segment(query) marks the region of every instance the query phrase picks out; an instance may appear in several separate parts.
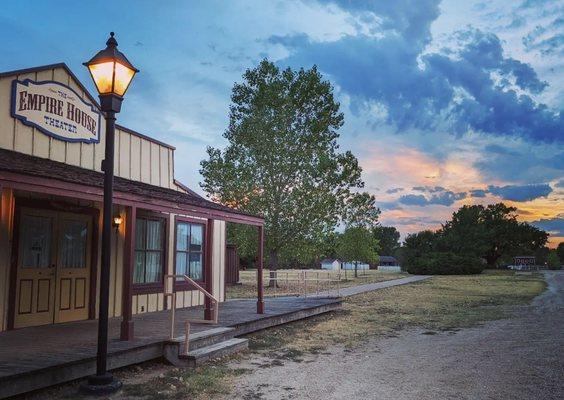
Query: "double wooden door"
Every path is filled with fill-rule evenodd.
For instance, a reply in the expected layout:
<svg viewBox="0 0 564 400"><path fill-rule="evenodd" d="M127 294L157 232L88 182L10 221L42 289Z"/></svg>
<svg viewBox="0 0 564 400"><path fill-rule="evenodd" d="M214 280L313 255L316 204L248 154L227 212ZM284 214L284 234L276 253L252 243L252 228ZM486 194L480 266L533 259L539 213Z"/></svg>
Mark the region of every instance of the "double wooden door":
<svg viewBox="0 0 564 400"><path fill-rule="evenodd" d="M18 328L22 327L88 319L92 236L92 217L88 215L26 208L22 208L19 220L16 293L14 327Z"/></svg>

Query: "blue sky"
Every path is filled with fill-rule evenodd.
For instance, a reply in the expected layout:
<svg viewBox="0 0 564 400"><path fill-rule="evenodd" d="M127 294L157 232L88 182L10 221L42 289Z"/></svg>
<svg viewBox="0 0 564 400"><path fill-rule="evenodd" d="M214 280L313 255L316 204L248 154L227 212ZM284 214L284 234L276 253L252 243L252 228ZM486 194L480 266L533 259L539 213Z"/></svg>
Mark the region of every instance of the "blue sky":
<svg viewBox="0 0 564 400"><path fill-rule="evenodd" d="M283 66L308 67L316 64L333 85L346 117L339 144L344 149L350 149L359 158L368 190L375 195L382 210L382 224L397 226L403 234L427 228L436 228L463 204L485 204L502 200L518 207L522 218L552 232L552 243L564 238L564 1L525 0L521 1L396 0L392 1L335 0L331 1L132 1L108 2L80 1L18 1L3 4L0 14L0 33L3 38L0 71L65 61L89 89L93 89L82 63L103 46L109 31L115 31L120 47L142 72L135 78L119 118L122 124L177 146L176 177L199 191L199 165L207 146L224 147L222 134L226 127L231 88L246 68L251 68L265 57Z"/></svg>

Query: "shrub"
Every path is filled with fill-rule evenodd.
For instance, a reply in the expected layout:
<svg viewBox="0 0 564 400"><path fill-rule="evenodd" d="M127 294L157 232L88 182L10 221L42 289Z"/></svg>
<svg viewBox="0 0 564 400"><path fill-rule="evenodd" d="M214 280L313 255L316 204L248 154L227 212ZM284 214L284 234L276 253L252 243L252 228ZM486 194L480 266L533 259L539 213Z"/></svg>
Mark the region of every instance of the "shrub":
<svg viewBox="0 0 564 400"><path fill-rule="evenodd" d="M450 252L431 252L424 255L412 258L407 261L406 270L411 274L442 275L455 275L478 274L484 270L486 266L479 258L467 255L461 255Z"/></svg>

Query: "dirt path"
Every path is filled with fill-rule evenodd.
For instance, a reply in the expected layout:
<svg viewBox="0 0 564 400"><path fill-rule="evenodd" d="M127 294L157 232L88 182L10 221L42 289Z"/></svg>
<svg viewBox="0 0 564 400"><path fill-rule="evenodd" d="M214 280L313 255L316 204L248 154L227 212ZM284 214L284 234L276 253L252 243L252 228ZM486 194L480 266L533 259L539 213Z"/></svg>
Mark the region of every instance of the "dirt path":
<svg viewBox="0 0 564 400"><path fill-rule="evenodd" d="M237 364L239 368L250 368L254 371L238 380L234 391L227 399L415 399L419 400L430 399L564 399L564 271L556 272L548 271L546 275L548 289L534 300L531 306L514 308L514 318L488 323L482 327L446 332L407 331L394 338L372 340L364 346L349 352L337 347L330 348L324 354L309 356L297 361L285 360L273 363L269 358L251 357L245 365Z"/></svg>

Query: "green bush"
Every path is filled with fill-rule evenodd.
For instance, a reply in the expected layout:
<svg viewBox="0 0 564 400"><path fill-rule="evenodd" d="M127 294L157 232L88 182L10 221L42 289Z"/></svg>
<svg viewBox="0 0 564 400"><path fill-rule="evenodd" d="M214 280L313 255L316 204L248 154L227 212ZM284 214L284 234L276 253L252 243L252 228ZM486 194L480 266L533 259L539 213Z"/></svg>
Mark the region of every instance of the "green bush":
<svg viewBox="0 0 564 400"><path fill-rule="evenodd" d="M407 260L406 270L411 274L438 275L457 275L478 274L482 272L486 266L480 259L473 256L464 255L460 255L450 252L431 252L424 255Z"/></svg>

